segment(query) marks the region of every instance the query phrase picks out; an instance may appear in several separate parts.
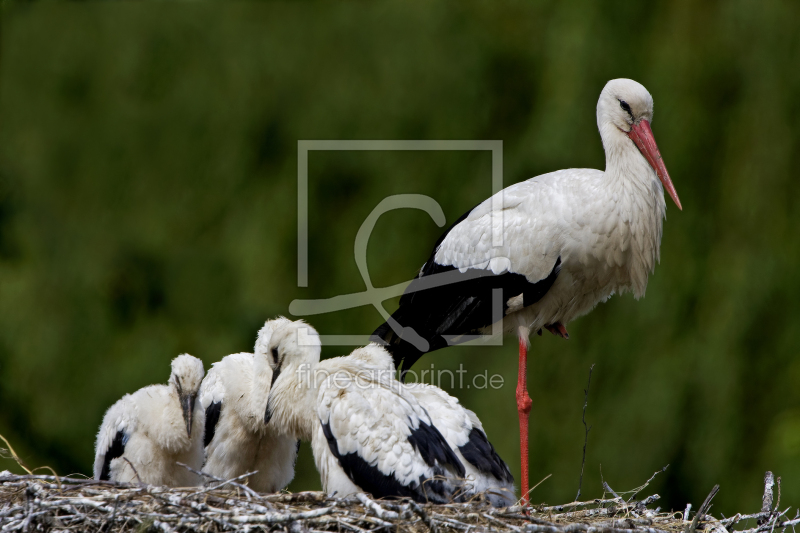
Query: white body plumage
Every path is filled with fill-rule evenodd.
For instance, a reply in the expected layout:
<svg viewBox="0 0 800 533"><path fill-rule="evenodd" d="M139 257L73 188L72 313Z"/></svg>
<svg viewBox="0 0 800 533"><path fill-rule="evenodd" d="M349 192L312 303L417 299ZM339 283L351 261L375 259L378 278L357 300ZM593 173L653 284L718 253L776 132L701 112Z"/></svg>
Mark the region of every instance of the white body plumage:
<svg viewBox="0 0 800 533"><path fill-rule="evenodd" d="M639 160L631 160L624 168L639 167L629 175L586 169L570 169L547 174L510 186L497 194L500 211L492 213L493 198L488 199L470 213L465 220L450 231L436 252L435 259L438 264L454 266L463 272L468 268L490 269L495 275L510 272L522 274L532 283L546 278L560 257L561 269L552 287L537 303L523 308L521 295L509 298L503 330L516 332L518 325L534 330L560 322L564 324L588 312L596 305L614 294L632 290L637 298L644 295L648 277L659 258L659 246L666 207L661 183L645 160L636 154ZM503 246L492 247L492 221L503 227Z"/></svg>
<svg viewBox="0 0 800 533"><path fill-rule="evenodd" d="M200 405L195 403L195 399L203 377L203 366L201 360L185 354L173 360L169 384L148 386L125 396L109 408L105 415L97 437L94 470L94 478L129 483L140 482L153 485L180 486L192 486L200 483L199 477L176 463L181 462L197 470L203 465L203 437L204 415Z"/></svg>
<svg viewBox="0 0 800 533"><path fill-rule="evenodd" d="M297 440L276 431L274 426L268 427L263 421L272 378L272 372L262 343L268 343L274 325L271 320L260 330L254 354L242 353L229 355L213 365L203 382L200 393L200 403L207 417L205 441L206 447L206 460L202 471L219 478L230 479L249 472L258 471L247 480L250 487L260 492L275 492L287 486L294 477L294 468L297 455Z"/></svg>
<svg viewBox="0 0 800 533"><path fill-rule="evenodd" d="M516 501L513 477L504 461L497 454L486 436L480 421L474 412L463 407L457 399L436 386L423 383L407 383L402 386L413 395L430 416L432 421L464 465L466 471L464 491L465 495L484 494L494 507L512 506Z"/></svg>
<svg viewBox="0 0 800 533"><path fill-rule="evenodd" d="M464 473L464 467L432 422L427 412L393 377L393 371L386 371L386 362L391 367L391 356L375 344L358 349L348 356L319 361L320 348L318 336L310 326L298 321L288 327L275 330L272 339L273 368L280 374L273 384L267 408L269 423L288 431L292 436L311 441L316 465L320 473L324 491L342 497L358 492L368 492L376 497L405 496L420 501L445 502L457 497L460 492ZM385 360L379 365L371 364L377 354L368 352L379 352ZM300 328L306 331L298 335Z"/></svg>

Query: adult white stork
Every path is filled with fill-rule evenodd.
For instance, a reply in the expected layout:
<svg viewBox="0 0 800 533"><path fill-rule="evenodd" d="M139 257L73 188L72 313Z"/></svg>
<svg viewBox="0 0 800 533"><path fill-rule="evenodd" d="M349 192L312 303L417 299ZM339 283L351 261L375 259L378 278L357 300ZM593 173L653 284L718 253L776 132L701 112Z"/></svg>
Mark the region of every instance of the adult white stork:
<svg viewBox="0 0 800 533"><path fill-rule="evenodd" d="M311 327L299 320L286 327L275 328L271 343L273 379L264 420L294 437L311 441L314 458L325 491L340 497L365 491L376 497L406 496L420 502L446 502L458 498L465 473L464 466L435 426L427 412L393 377L394 370L386 371L385 364L371 365L375 355L369 351L381 351L391 367L390 355L382 348L373 345L355 350L351 355L320 361L320 338Z"/></svg>
<svg viewBox="0 0 800 533"><path fill-rule="evenodd" d="M520 429L523 498L528 496L528 420L531 404L526 385L527 357L530 331L539 332L544 328L561 337L568 338L566 325L615 293L633 292L636 299L644 295L649 274L657 261L666 207L663 192L665 188L680 210L681 205L660 154L650 127L653 113L653 98L641 84L629 79L609 80L601 93L597 106L597 122L606 156L606 170L568 169L542 175L506 188L461 217L439 238L418 277L410 284L391 318L374 332L374 338L383 341L404 373L425 353L463 341L465 335L489 334L494 324L501 321L503 332L516 332L519 339L519 371L516 395ZM502 233L502 246L493 246L493 235ZM493 302L496 288L502 290L497 306Z"/></svg>
<svg viewBox="0 0 800 533"><path fill-rule="evenodd" d="M204 414L196 399L204 374L203 364L199 359L184 353L172 361L172 371L167 385L151 385L125 396L109 408L105 415L97 437L94 470L95 479L122 482L140 482L152 485L181 486L199 485L200 477L176 463L181 462L197 470L203 465L203 436Z"/></svg>
<svg viewBox="0 0 800 533"><path fill-rule="evenodd" d="M249 472L258 471L248 478L249 487L260 492L275 492L287 486L294 477L294 469L299 441L276 431L274 427L264 424L264 415L273 374L268 360L269 352L267 348L274 328L283 322L288 323L288 319L268 320L258 333L254 353L241 353L229 355L213 365L207 374L200 389L199 399L206 416L204 439L206 457L203 472L224 479L231 479Z"/></svg>

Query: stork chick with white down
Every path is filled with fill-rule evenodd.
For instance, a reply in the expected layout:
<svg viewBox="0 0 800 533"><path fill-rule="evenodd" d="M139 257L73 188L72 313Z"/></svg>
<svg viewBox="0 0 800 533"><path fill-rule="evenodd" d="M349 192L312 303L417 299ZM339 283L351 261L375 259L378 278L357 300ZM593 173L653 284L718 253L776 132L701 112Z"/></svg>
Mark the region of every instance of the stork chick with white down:
<svg viewBox="0 0 800 533"><path fill-rule="evenodd" d="M425 383L400 383L396 381L392 384L403 388L405 392L411 393L429 415L433 423L448 443L465 468L465 479L461 491L465 497L472 498L477 495L483 495L494 507L502 507L512 505L516 502L513 477L507 465L499 456L490 442L477 415L460 404L459 400L438 387ZM351 356L382 373L381 376L390 379L397 373L391 356L384 348L372 344L362 349L356 350Z"/></svg>
<svg viewBox="0 0 800 533"><path fill-rule="evenodd" d="M140 482L151 485L182 486L194 486L200 483L200 477L176 463L181 462L197 470L203 465L203 437L204 413L196 399L204 374L203 364L200 360L186 353L172 360L172 371L167 385L152 385L126 395L107 410L97 436L94 475L95 479L129 483Z"/></svg>
<svg viewBox="0 0 800 533"><path fill-rule="evenodd" d="M298 441L278 432L274 425L269 426L264 423L264 415L273 375L270 365L268 347L273 331L277 325L289 322L286 318L267 321L258 333L254 353L241 353L229 355L213 365L203 382L200 392L200 402L206 416L204 443L206 451L206 461L202 471L220 479L231 479L250 472L257 472L248 478L249 487L260 492L276 492L287 486L293 480Z"/></svg>
<svg viewBox="0 0 800 533"><path fill-rule="evenodd" d="M374 355L366 352L383 349L374 345L355 350L351 355L320 361L320 341L316 331L300 320L273 331L270 347L273 380L264 420L294 437L311 441L315 464L321 476L323 490L339 497L366 491L376 497L408 497L418 502L448 502L458 497L465 472L463 465L420 404L392 378L393 371L387 372L384 365L377 366L370 363Z"/></svg>
<svg viewBox="0 0 800 533"><path fill-rule="evenodd" d="M653 115L653 99L644 86L628 78L609 81L602 90L596 108L597 123L606 157L606 170L568 169L541 175L507 187L462 216L439 238L416 279L409 285L393 315L372 334L385 344L404 373L425 353L469 340L470 336L492 334L496 325L505 332L517 333L519 341L519 370L516 396L520 427L523 494L528 489L528 417L531 407L526 381L529 334L544 329L568 339L566 325L616 293L632 292L636 298L642 297L657 261L666 209L665 188L680 210L681 205L650 128ZM497 289L503 292L495 305Z"/></svg>
<svg viewBox="0 0 800 533"><path fill-rule="evenodd" d="M467 496L484 495L494 507L503 507L513 505L516 500L515 496L514 479L507 465L499 456L485 434L482 424L474 412L463 407L457 399L436 386L424 383L409 383L400 385L413 395L430 416L435 427L439 430L465 467L465 484L461 491ZM391 356L381 347L380 352L391 363Z"/></svg>

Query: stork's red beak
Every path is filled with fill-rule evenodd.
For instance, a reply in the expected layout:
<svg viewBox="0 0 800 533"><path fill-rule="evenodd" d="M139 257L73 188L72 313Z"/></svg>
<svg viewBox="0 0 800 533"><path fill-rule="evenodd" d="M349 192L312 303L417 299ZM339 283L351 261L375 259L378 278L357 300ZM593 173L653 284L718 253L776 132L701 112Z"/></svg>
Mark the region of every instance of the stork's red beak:
<svg viewBox="0 0 800 533"><path fill-rule="evenodd" d="M628 134L629 138L633 141L654 170L661 181L665 189L671 197L679 209L683 210L676 191L667 171L654 138L649 122L646 120L641 120L638 124L634 124Z"/></svg>

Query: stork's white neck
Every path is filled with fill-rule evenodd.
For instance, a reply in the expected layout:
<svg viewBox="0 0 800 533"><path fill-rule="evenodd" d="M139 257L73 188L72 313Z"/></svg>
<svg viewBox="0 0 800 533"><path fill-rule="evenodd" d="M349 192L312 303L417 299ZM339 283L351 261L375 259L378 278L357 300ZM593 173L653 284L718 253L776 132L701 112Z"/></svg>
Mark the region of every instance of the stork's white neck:
<svg viewBox="0 0 800 533"><path fill-rule="evenodd" d="M250 400L247 405L247 419L253 422L253 430L263 430L264 426L263 422L272 378L272 372L265 354L256 352L254 355L253 379L250 394Z"/></svg>
<svg viewBox="0 0 800 533"><path fill-rule="evenodd" d="M310 441L314 428L314 424L317 420L316 407L317 392L318 388L316 363L303 362L298 365L289 363L285 364L270 393L269 403L272 416L269 424L273 424L278 430L295 438Z"/></svg>
<svg viewBox="0 0 800 533"><path fill-rule="evenodd" d="M630 240L631 259L628 263L631 288L637 298L643 296L646 289L648 274L653 271L659 259L659 251L666 208L663 187L654 170L628 136L612 123L606 123L601 126L600 131L606 156L606 168L604 177L609 193L614 198L620 221L620 230L623 241Z"/></svg>

